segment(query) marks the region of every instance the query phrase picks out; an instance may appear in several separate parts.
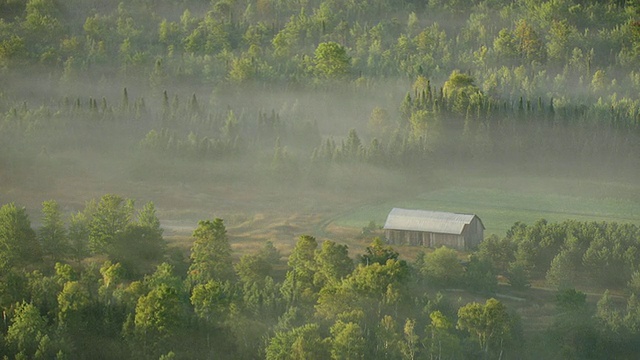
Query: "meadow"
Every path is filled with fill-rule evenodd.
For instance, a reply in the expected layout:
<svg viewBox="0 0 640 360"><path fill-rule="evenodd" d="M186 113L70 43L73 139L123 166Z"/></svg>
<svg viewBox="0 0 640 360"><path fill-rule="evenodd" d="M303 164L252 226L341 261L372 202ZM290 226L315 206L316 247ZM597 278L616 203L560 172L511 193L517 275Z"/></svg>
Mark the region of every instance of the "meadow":
<svg viewBox="0 0 640 360"><path fill-rule="evenodd" d="M464 181L455 182L418 193L417 196L385 200L362 206L337 216L334 221L335 226L361 228L373 221L382 227L389 211L394 207L477 214L482 220L486 228L485 235L495 234L502 237L515 222L531 224L540 219L545 219L549 222L558 222L566 220L587 221L603 221L640 224L640 203L637 198L638 189L630 185L596 180L577 180L557 178L531 178L515 177L513 178L476 178Z"/></svg>

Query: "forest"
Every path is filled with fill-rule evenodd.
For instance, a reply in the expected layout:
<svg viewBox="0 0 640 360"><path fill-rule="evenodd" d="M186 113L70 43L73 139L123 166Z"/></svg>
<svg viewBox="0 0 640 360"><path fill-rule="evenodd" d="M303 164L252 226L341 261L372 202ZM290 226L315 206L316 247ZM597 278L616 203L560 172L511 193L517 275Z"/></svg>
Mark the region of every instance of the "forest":
<svg viewBox="0 0 640 360"><path fill-rule="evenodd" d="M490 236L462 262L457 251L444 247L420 253L410 262L376 236L361 254L350 254L348 246L331 240L319 241L314 236L300 235L286 259L271 240L236 260L223 219L199 220L187 259L183 252L169 250L152 201L137 209L134 200L108 194L90 201L65 224L58 201L43 201L41 225L34 230L26 210L11 203L0 207L3 324L1 349L5 358L28 359L136 358L153 359L195 358L338 359L410 359L551 358L565 359L632 358L640 351L639 333L640 325L640 259L639 226L629 224L582 222L515 224L504 237ZM532 282L541 278L558 288L545 298L536 300L537 307L552 299L548 322L527 318L495 297L518 301L535 301L499 292L527 296ZM606 290L592 307L587 302L587 295L574 287L593 283L614 289L616 295ZM545 326L535 332L526 321ZM508 284L498 284L498 275L507 279Z"/></svg>
<svg viewBox="0 0 640 360"><path fill-rule="evenodd" d="M636 359L640 349L640 220L635 210L640 198L640 2L635 0L302 0L100 0L0 0L0 355L7 359L596 359ZM465 193L447 200L463 212L483 201L509 229L488 233L478 248L468 252L386 245L377 215L344 227L339 220L387 204L419 199L442 188ZM536 217L536 222L517 218L518 210ZM563 207L568 198L586 206ZM516 191L530 196L510 200Z"/></svg>

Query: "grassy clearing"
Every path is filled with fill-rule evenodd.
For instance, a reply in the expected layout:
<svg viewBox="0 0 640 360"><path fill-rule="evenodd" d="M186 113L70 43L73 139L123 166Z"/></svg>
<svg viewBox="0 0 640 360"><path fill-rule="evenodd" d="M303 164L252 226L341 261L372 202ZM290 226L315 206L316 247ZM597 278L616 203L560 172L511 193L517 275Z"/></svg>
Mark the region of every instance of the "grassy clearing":
<svg viewBox="0 0 640 360"><path fill-rule="evenodd" d="M495 187L486 187L493 181L486 179L482 179L425 192L411 199L388 200L380 203L361 207L336 219L335 225L360 228L365 226L372 220L379 224L383 225L390 208L397 207L478 214L486 227L486 234L494 234L503 235L515 222L519 221L530 224L542 218L555 222L571 219L581 221L614 221L640 224L640 202L627 195L627 188L616 184L598 184L592 183L564 188L565 181L559 180L528 179L520 181L514 180L495 179L493 183ZM599 190L596 194L591 188ZM547 184L546 188L540 184Z"/></svg>

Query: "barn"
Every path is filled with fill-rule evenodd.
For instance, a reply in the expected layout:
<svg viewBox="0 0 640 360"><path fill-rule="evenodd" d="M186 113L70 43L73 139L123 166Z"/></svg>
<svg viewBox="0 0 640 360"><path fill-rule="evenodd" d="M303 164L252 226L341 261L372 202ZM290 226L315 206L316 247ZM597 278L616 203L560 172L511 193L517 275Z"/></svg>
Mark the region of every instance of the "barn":
<svg viewBox="0 0 640 360"><path fill-rule="evenodd" d="M393 208L388 216L384 226L386 241L391 244L401 244L420 245L434 248L444 246L460 250L467 250L475 248L483 239L483 232L485 228L481 220L478 216L470 214L462 214L432 211Z"/></svg>

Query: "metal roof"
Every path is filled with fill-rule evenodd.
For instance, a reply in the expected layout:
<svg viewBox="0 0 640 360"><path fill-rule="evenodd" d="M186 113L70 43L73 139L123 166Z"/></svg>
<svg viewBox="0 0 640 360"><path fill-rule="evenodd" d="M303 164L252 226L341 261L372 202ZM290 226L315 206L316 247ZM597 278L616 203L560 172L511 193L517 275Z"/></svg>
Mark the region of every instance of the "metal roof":
<svg viewBox="0 0 640 360"><path fill-rule="evenodd" d="M462 234L465 225L470 224L473 219L477 215L467 214L460 214L443 212L420 210L414 210L397 208L393 208L387 218L383 229L417 231L450 234Z"/></svg>

